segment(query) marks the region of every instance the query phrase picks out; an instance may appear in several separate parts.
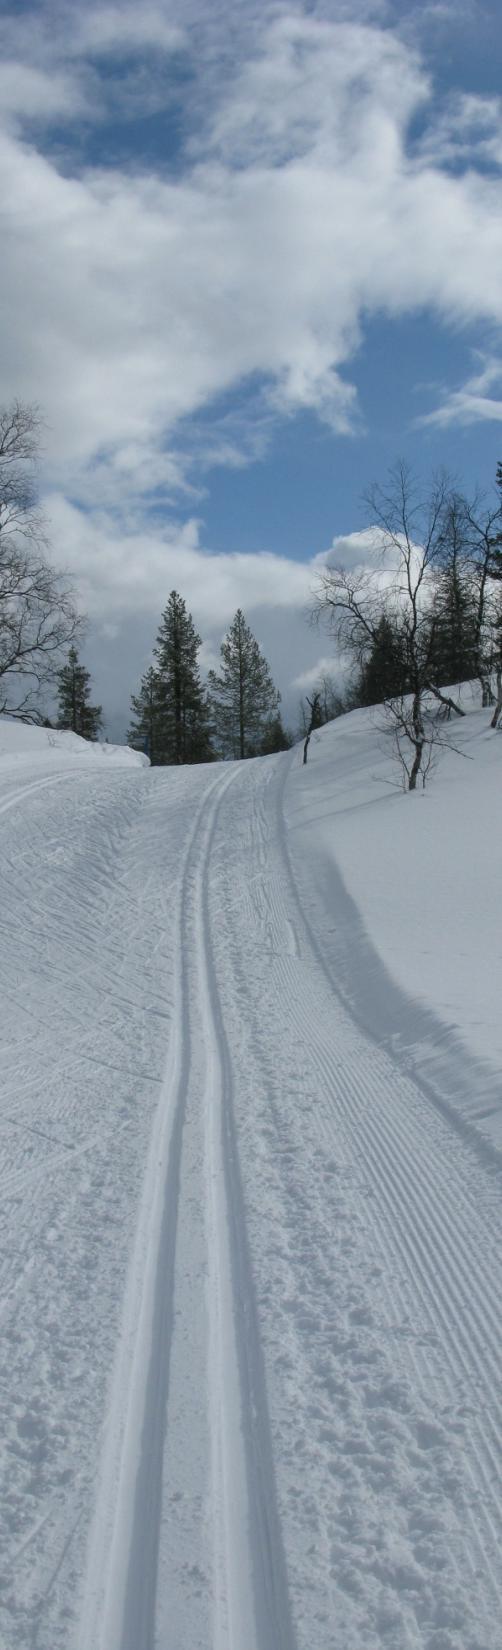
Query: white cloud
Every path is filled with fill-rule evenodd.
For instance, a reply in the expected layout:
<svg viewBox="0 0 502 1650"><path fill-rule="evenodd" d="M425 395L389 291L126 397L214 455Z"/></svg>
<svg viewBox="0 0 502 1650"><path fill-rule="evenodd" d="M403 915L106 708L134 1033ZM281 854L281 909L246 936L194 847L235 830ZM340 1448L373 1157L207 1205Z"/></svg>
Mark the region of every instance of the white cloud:
<svg viewBox="0 0 502 1650"><path fill-rule="evenodd" d="M126 55L140 48L154 48L170 53L179 49L184 44L185 34L179 23L171 21L165 6L143 3L139 6L135 4L93 5L79 10L76 16L73 40L73 53L91 51L93 55L113 52L114 56Z"/></svg>
<svg viewBox="0 0 502 1650"><path fill-rule="evenodd" d="M348 535L315 561L292 562L273 554L216 555L203 548L197 512L202 477L211 465L234 467L261 457L278 420L309 408L337 434L355 430L362 415L349 371L368 318L427 310L448 322L502 324L502 184L495 174L500 133L500 100L465 97L437 114L431 84L419 55L391 25L392 12L377 4L276 5L265 0L182 1L79 7L54 0L38 13L37 37L20 9L5 17L0 80L0 213L2 306L8 317L2 351L2 398L40 402L47 418L44 469L55 560L71 567L125 699L145 664L162 608L173 586L186 596L212 659L224 629L240 604L268 647L284 693L291 693L292 659L319 672L318 644L303 624L314 572L332 558L365 567L373 554L375 533ZM453 394L446 388L430 421L440 424L501 416L499 366L491 360ZM182 101L183 130L175 160L159 129L159 152L132 164L135 116L170 110L173 98ZM109 109L131 128L131 151L123 165L109 163L115 132ZM82 164L79 145L91 129L99 165ZM418 152L410 137L417 114L427 130ZM180 52L191 79L177 82L174 61ZM163 531L147 512L152 505L167 517ZM51 147L55 120L61 149Z"/></svg>
<svg viewBox="0 0 502 1650"><path fill-rule="evenodd" d="M29 64L6 60L0 63L0 108L2 112L2 122L9 125L15 120L16 124L25 123L27 119L43 121L59 119L72 120L77 118L85 111L86 105L80 88L72 75L63 70L52 72L41 70Z"/></svg>
<svg viewBox="0 0 502 1650"><path fill-rule="evenodd" d="M334 661L333 653L329 655L321 654L313 664L293 678L291 688L296 690L302 695L306 693L312 688L317 686L324 677L333 678L339 666L339 660Z"/></svg>
<svg viewBox="0 0 502 1650"><path fill-rule="evenodd" d="M420 144L420 152L422 157L436 166L464 163L477 165L486 163L497 168L502 167L502 97L462 94L457 91L431 123Z"/></svg>
<svg viewBox="0 0 502 1650"><path fill-rule="evenodd" d="M123 531L105 512L88 515L58 494L44 500L51 527L52 554L56 564L65 566L79 590L82 605L95 623L124 621L131 615L146 614L155 626L172 587L181 590L203 630L226 625L240 604L249 612L258 608L303 610L308 605L314 563L291 561L272 552L217 554L204 549L199 544L200 524L194 517L182 524L171 522L167 528Z"/></svg>
<svg viewBox="0 0 502 1650"><path fill-rule="evenodd" d="M489 391L497 387L502 388L502 360L498 358L486 358L481 358L482 363L479 371L467 379L463 386L453 391L444 388L439 405L433 411L417 420L418 424L445 428L451 425L467 426L478 422L502 422L502 399L494 397Z"/></svg>
<svg viewBox="0 0 502 1650"><path fill-rule="evenodd" d="M144 491L145 480L161 471L167 488L186 483L191 434L186 426L187 454L168 450L177 428L238 385L264 384L270 412L278 418L309 407L338 432L352 429L358 417L356 394L346 374L368 314L402 314L426 306L446 319L502 321L502 184L475 171L453 176L427 152L412 161L407 152L407 127L419 108L426 111L430 88L419 60L388 28L341 23L282 9L211 99L204 139L176 176L167 177L160 156L158 170L102 167L62 176L56 157L5 133L0 148L3 301L11 318L3 358L3 393L41 402L48 416L47 446L53 478L75 496L92 500L90 468L99 460L100 486L109 494L118 474L122 495ZM140 14L118 5L101 11L101 43L112 42L121 25L131 49L141 37L175 44L180 21L171 7L158 5ZM77 76L90 42L88 22L80 17L65 45ZM44 77L32 84L32 106L49 98ZM225 447L232 463L241 449L229 428ZM65 81L55 82L54 110L68 94ZM18 104L26 70L21 64Z"/></svg>

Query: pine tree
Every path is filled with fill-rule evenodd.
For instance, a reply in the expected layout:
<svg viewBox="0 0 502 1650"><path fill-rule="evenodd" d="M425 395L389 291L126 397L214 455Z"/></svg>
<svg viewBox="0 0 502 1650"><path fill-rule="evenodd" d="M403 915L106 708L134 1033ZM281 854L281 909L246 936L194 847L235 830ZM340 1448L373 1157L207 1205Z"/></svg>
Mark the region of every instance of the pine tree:
<svg viewBox="0 0 502 1650"><path fill-rule="evenodd" d="M438 574L427 643L428 653L426 672L434 685L439 687L467 681L474 676L476 668L476 637L477 633L476 594L468 569L454 562Z"/></svg>
<svg viewBox="0 0 502 1650"><path fill-rule="evenodd" d="M259 746L259 754L264 755L279 753L289 750L292 744L292 738L283 726L281 715L279 711L266 725L265 730Z"/></svg>
<svg viewBox="0 0 502 1650"><path fill-rule="evenodd" d="M131 697L131 705L134 719L128 732L127 742L134 748L143 750L149 757L152 765L157 765L162 759L162 707L160 697L160 679L151 665L142 679L139 694Z"/></svg>
<svg viewBox="0 0 502 1650"><path fill-rule="evenodd" d="M71 730L88 740L95 741L102 726L102 707L90 704L90 673L79 662L77 650L72 646L69 651L67 664L57 673L58 686L58 727Z"/></svg>
<svg viewBox="0 0 502 1650"><path fill-rule="evenodd" d="M275 688L268 665L244 618L242 611L238 610L221 647L222 668L220 674L209 671L209 688L217 742L223 756L242 758L257 755L270 723L277 718L280 696Z"/></svg>
<svg viewBox="0 0 502 1650"><path fill-rule="evenodd" d="M364 706L376 705L400 695L406 690L406 673L403 640L396 625L387 614L383 614L376 627L370 652L363 665L357 685L357 702Z"/></svg>
<svg viewBox="0 0 502 1650"><path fill-rule="evenodd" d="M499 517L498 530L493 537L491 545L491 576L497 579L502 579L502 534L500 517L502 517L502 462L497 463L496 482L500 496L500 512Z"/></svg>
<svg viewBox="0 0 502 1650"><path fill-rule="evenodd" d="M193 763L211 760L213 756L208 698L201 684L197 656L202 641L195 630L191 614L187 612L185 601L176 591L172 591L161 621L154 653L156 661L155 675L158 697L159 763Z"/></svg>

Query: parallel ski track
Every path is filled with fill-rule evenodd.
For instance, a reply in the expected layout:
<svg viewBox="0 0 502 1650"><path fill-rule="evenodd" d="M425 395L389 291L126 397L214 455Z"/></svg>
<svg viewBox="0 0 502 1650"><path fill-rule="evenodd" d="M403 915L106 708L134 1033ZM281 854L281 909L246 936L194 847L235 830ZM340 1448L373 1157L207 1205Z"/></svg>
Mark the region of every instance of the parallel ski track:
<svg viewBox="0 0 502 1650"><path fill-rule="evenodd" d="M435 1157L435 1142L428 1137L424 1118L420 1128L407 1103L415 1086L412 1080L394 1069L389 1056L371 1050L371 1038L366 1037L367 1057L344 1067L337 1062L336 1051L319 1037L309 1051L331 1111L330 1141L336 1143L341 1121L387 1216L386 1247L393 1246L401 1263L405 1264L427 1318L439 1336L453 1408L458 1402L459 1384L463 1376L476 1396L476 1415L471 1420L466 1467L471 1483L474 1504L467 1511L474 1541L482 1557L488 1584L500 1607L502 1596L502 1577L499 1563L501 1475L500 1328L502 1311L485 1264L492 1248L484 1211L474 1211L470 1202L467 1242L464 1224L467 1200L460 1176L450 1195ZM307 945L331 990L336 992L336 985L299 898L281 817L279 827L290 892ZM388 1113L389 1091L396 1101L390 1119ZM444 1136L449 1128L443 1113L439 1120ZM460 1136L463 1152L470 1148ZM432 1103L423 1098L427 1111Z"/></svg>
<svg viewBox="0 0 502 1650"><path fill-rule="evenodd" d="M202 1101L205 1117L209 1307L212 1316L208 1403L211 1443L211 1498L214 1547L213 1650L295 1650L275 1490L263 1368L246 1231L232 1107L231 1063L212 963L209 862L219 815L227 790L241 769L212 782L199 807L187 848L181 882L177 924L181 964L167 1067L154 1131L124 1312L124 1324L111 1397L99 1496L88 1553L87 1580L78 1629L78 1650L151 1650L155 1643L158 1552L163 1492L169 1477L169 1389L176 1267L176 1240L182 1176L183 1132L191 1080L194 999L198 1004L206 1053L207 1079ZM195 993L186 938L191 930L195 938Z"/></svg>
<svg viewBox="0 0 502 1650"><path fill-rule="evenodd" d="M201 866L197 907L201 997L208 1062L206 1105L210 1196L209 1217L210 1299L220 1320L214 1328L213 1389L211 1394L214 1502L223 1497L223 1527L215 1532L215 1595L214 1650L294 1650L295 1642L278 1510L265 1378L244 1207L233 1100L232 1062L214 964L208 867L218 820L215 810L207 847L206 864ZM229 1330L233 1326L235 1369L229 1368ZM242 1451L244 1471L237 1488L234 1473ZM243 1582L247 1571L247 1596Z"/></svg>

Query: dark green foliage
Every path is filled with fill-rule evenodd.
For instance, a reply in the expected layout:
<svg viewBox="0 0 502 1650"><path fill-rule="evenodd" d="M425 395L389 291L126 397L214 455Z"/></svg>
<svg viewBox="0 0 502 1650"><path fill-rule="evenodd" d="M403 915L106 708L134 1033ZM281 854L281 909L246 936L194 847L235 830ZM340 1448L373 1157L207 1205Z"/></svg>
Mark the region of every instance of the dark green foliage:
<svg viewBox="0 0 502 1650"><path fill-rule="evenodd" d="M158 765L162 758L162 713L159 695L159 679L153 667L149 667L141 682L139 694L131 698L133 718L127 737L128 744L144 752L150 759L152 765Z"/></svg>
<svg viewBox="0 0 502 1650"><path fill-rule="evenodd" d="M376 626L370 649L362 666L357 684L357 703L363 706L375 705L400 695L407 690L407 676L405 639L399 627L389 615L383 614Z"/></svg>
<svg viewBox="0 0 502 1650"><path fill-rule="evenodd" d="M77 650L72 646L69 651L67 664L57 673L58 687L58 727L71 730L88 740L96 741L102 725L102 707L90 704L90 673L79 662Z"/></svg>
<svg viewBox="0 0 502 1650"><path fill-rule="evenodd" d="M499 530L495 534L492 540L491 551L491 566L490 568L491 576L497 579L502 579L502 528L499 522ZM496 482L500 495L500 505L502 514L502 461L497 464Z"/></svg>
<svg viewBox="0 0 502 1650"><path fill-rule="evenodd" d="M188 764L212 760L213 756L208 698L201 684L197 656L201 643L184 600L176 591L172 591L161 621L154 651L156 665L149 668L142 680L139 694L132 697L133 720L128 736L129 743L146 751L153 765Z"/></svg>
<svg viewBox="0 0 502 1650"><path fill-rule="evenodd" d="M172 591L161 622L154 651L158 684L162 748L159 760L163 763L187 764L210 760L213 754L212 750L209 711L207 697L201 685L197 656L201 643L184 600L176 591Z"/></svg>
<svg viewBox="0 0 502 1650"><path fill-rule="evenodd" d="M247 625L242 611L238 610L221 647L221 673L209 672L209 686L213 719L217 743L222 755L241 759L259 754L269 725L277 718L280 696L274 686L270 671L257 642Z"/></svg>
<svg viewBox="0 0 502 1650"><path fill-rule="evenodd" d="M436 587L429 628L424 637L426 650L425 671L434 685L440 687L469 680L476 674L477 652L477 602L474 581L469 569L451 561L444 570L436 573Z"/></svg>
<svg viewBox="0 0 502 1650"><path fill-rule="evenodd" d="M279 712L266 726L260 745L259 754L268 755L286 751L291 748L292 741L290 736L284 728Z"/></svg>

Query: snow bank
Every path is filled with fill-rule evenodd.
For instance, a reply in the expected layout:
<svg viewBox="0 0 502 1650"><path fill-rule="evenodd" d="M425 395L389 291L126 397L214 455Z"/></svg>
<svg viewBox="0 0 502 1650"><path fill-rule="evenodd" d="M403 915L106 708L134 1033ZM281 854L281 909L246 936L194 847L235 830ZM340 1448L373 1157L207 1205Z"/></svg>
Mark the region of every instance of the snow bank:
<svg viewBox="0 0 502 1650"><path fill-rule="evenodd" d="M382 732L382 709L358 710L325 727L311 740L308 767L301 767L301 748L289 777L286 805L293 854L314 865L318 886L323 889L326 943L346 998L374 1034L389 1043L396 1039L409 1064L461 1109L464 1115L502 1142L500 980L502 932L497 826L501 786L502 735L489 730L489 712L480 709L472 690L463 689L464 716L448 724L454 748L443 752L426 788L411 795L401 791L399 771L389 755L389 743ZM465 1052L478 1063L474 1089L464 1064Z"/></svg>
<svg viewBox="0 0 502 1650"><path fill-rule="evenodd" d="M89 742L71 731L53 729L21 723L6 717L0 717L0 759L7 758L9 762L22 763L26 768L35 762L38 769L45 760L52 769L56 759L59 767L64 762L75 763L76 760L113 761L115 766L149 766L149 759L144 755L125 746L116 746L103 741Z"/></svg>

